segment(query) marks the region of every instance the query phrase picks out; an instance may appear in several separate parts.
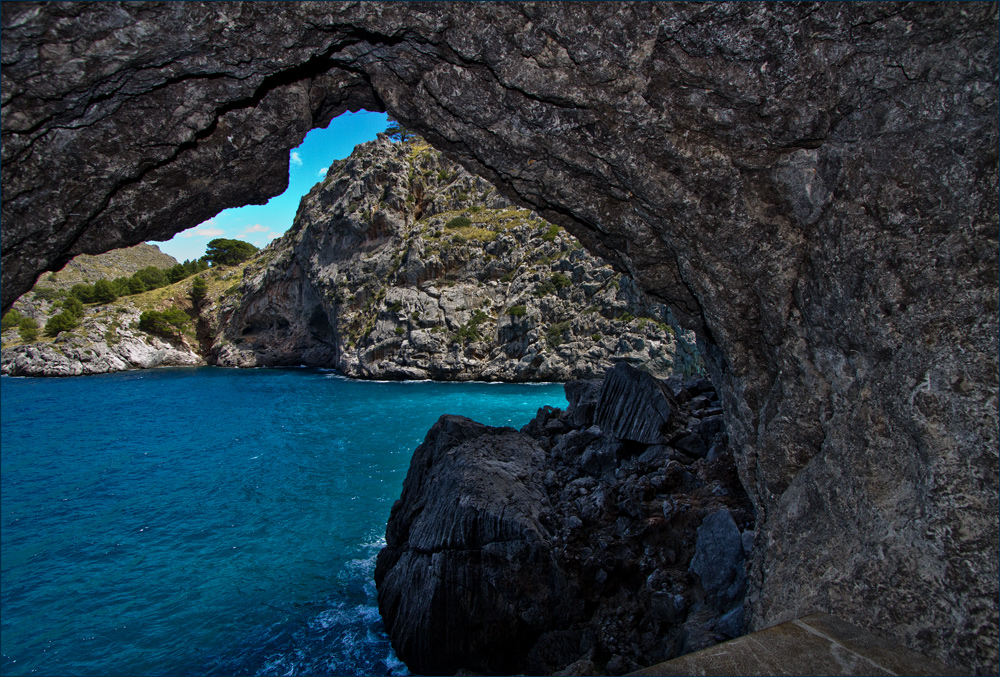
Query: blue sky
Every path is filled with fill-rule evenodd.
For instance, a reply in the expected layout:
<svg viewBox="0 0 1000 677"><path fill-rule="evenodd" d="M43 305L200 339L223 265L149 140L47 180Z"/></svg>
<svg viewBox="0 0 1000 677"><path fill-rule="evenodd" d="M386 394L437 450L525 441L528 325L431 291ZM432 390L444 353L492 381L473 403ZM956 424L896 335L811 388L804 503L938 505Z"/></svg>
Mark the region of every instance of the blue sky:
<svg viewBox="0 0 1000 677"><path fill-rule="evenodd" d="M204 255L207 243L214 238L230 238L244 240L261 247L286 231L291 225L301 198L318 182L323 179L333 161L347 157L357 144L373 140L378 132L384 131L387 125L387 114L362 111L356 113L346 113L334 119L327 128L310 130L300 146L289 152L289 187L284 193L271 199L266 205L256 205L227 209L205 222L178 234L166 242L150 242L179 261L199 258Z"/></svg>

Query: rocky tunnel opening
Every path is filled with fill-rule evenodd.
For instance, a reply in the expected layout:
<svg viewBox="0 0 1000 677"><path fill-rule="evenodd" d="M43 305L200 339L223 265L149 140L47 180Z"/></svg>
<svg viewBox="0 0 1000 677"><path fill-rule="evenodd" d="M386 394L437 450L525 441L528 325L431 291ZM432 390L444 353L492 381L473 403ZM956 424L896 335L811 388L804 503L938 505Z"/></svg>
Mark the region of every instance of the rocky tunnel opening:
<svg viewBox="0 0 1000 677"><path fill-rule="evenodd" d="M758 628L821 609L973 672L995 672L997 665L997 138L997 5L627 5L287 5L180 3L165 6L3 3L2 12L2 303L5 310L41 274L74 256L167 237L230 206L261 202L285 187L287 152L310 130L346 110L385 110L513 199L566 228L697 331L759 524L748 589L751 626Z"/></svg>

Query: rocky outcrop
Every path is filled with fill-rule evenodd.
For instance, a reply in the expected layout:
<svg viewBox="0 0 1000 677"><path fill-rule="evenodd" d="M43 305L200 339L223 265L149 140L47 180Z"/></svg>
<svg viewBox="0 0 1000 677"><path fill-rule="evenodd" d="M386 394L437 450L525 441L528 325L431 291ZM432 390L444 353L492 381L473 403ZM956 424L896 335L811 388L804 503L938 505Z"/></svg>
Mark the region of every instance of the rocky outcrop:
<svg viewBox="0 0 1000 677"><path fill-rule="evenodd" d="M702 372L693 334L674 327L667 307L646 298L632 282L593 257L571 235L525 210L514 208L481 179L445 159L419 139L397 144L383 137L357 147L349 158L334 163L324 180L303 198L291 231L272 244L248 270L238 302L225 309L213 350L215 362L221 366L306 365L333 367L354 378L517 381L560 381L598 377L614 363L629 362L660 376Z"/></svg>
<svg viewBox="0 0 1000 677"><path fill-rule="evenodd" d="M711 429L708 457L693 458L661 438L649 443L618 435L594 422L613 418L623 430L641 430L645 424L626 422L627 400L669 397L669 417L678 422L675 439L703 434L717 401L702 381L672 378L665 384L623 363L610 370L605 381L567 383L568 411L545 408L523 430L487 427L460 417L443 415L414 454L400 498L393 507L376 570L380 609L395 650L412 671L422 674L450 674L462 669L493 674L596 674L619 674L744 633L747 560L754 536L752 508L739 481L723 428ZM705 390L701 398L691 398L691 389Z"/></svg>
<svg viewBox="0 0 1000 677"><path fill-rule="evenodd" d="M26 343L4 348L0 356L0 373L13 376L72 376L104 373L169 366L196 366L206 364L194 347L182 339L171 341L140 331L134 326L139 322L140 311L122 306L122 312L104 316L87 318L80 329L60 335L50 342Z"/></svg>
<svg viewBox="0 0 1000 677"><path fill-rule="evenodd" d="M17 325L3 332L0 356L0 373L18 376L69 376L95 374L170 366L199 366L207 364L204 358L211 340L220 330L218 319L223 309L231 307L245 264L234 266L222 266L198 274L206 283L206 297L197 309L191 302L192 277L146 292L119 298L112 302L89 304L83 307L79 325L53 337L46 331L41 331L52 317L64 311L66 287L75 278L66 274L52 286L39 286L16 302L15 308L23 317L35 320L39 329L38 336L27 341ZM169 336L159 336L139 329L142 312L150 310L163 311L175 306L186 313L192 321ZM138 262L134 252L109 252L96 270L108 272L110 267L148 262L149 249L139 252ZM83 275L91 275L95 269L92 261L86 261L73 268Z"/></svg>
<svg viewBox="0 0 1000 677"><path fill-rule="evenodd" d="M751 625L758 628L820 609L968 669L994 674L998 666L998 242L998 27L996 3L718 3L263 4L259 3L4 3L2 10L2 300L5 309L38 275L74 255L167 237L230 206L262 201L284 189L288 154L307 131L345 110L384 109L500 188L504 195L573 233L698 333L757 514L759 533L750 585Z"/></svg>

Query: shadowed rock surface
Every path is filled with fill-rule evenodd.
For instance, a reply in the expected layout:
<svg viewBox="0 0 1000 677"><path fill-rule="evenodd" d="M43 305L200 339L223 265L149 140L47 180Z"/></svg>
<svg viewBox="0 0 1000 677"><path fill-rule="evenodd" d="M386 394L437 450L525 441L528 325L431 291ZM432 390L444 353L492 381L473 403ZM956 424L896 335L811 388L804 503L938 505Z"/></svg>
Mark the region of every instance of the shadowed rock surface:
<svg viewBox="0 0 1000 677"><path fill-rule="evenodd" d="M462 669L493 674L593 674L597 671L619 674L707 646L745 632L746 555L752 548L753 510L739 482L724 430L716 429L707 437L716 454L710 459L693 459L672 446L620 438L594 424L612 410L626 431L638 428L627 423L623 399L653 400L667 386L625 364L609 371L599 403L586 413L598 382L573 382L565 386L570 405L565 413L546 406L522 431L484 426L460 417L442 416L413 455L400 499L393 506L375 575L381 613L396 652L412 670L422 674L450 674ZM671 398L670 416L691 434L698 434L713 409L676 405ZM699 380L683 383L675 377L668 382L686 402ZM717 405L714 390L707 390L704 399Z"/></svg>
<svg viewBox="0 0 1000 677"><path fill-rule="evenodd" d="M39 275L74 256L167 237L230 206L262 202L286 186L288 152L306 133L344 110L384 109L545 219L563 225L697 331L759 522L749 592L751 625L760 628L819 608L868 629L886 629L906 644L960 666L991 674L998 668L997 459L998 12L996 3L652 4L554 3L520 4L4 3L2 7L2 302L6 309Z"/></svg>

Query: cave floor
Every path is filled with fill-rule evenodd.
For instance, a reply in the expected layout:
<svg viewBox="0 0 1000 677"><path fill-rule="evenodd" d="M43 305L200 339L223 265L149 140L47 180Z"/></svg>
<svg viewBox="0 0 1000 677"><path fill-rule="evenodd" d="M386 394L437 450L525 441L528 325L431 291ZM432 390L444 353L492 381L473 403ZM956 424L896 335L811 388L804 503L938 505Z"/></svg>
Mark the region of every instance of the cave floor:
<svg viewBox="0 0 1000 677"><path fill-rule="evenodd" d="M939 662L860 629L828 614L816 613L756 632L631 673L637 676L674 675L957 675L961 673Z"/></svg>

